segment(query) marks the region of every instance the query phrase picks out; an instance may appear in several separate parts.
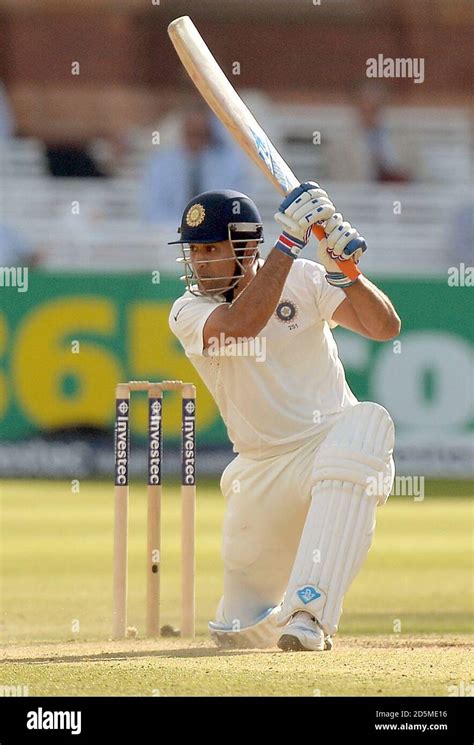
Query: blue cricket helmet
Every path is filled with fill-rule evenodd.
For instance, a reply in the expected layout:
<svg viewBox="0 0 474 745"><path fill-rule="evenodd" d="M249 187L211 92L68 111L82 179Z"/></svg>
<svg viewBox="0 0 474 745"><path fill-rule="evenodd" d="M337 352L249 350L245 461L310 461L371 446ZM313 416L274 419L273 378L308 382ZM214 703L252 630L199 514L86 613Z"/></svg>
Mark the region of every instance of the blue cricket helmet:
<svg viewBox="0 0 474 745"><path fill-rule="evenodd" d="M240 192L232 190L214 190L201 193L194 197L185 207L180 227L178 229L180 240L170 242L169 245L178 244L210 244L228 240L232 237L237 238L236 233L254 234L255 240L263 241L263 226L261 217L255 203L247 196Z"/></svg>

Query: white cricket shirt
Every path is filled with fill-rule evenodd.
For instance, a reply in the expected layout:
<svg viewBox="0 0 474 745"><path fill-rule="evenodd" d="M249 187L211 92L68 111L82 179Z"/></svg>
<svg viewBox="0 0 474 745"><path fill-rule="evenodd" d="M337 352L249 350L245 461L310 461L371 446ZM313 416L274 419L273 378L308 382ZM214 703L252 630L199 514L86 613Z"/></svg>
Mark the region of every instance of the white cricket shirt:
<svg viewBox="0 0 474 745"><path fill-rule="evenodd" d="M255 340L240 341L219 350L219 344L203 353L203 329L207 319L222 299L194 295L187 290L173 304L169 318L170 327L181 343L187 356L206 385L217 404L235 451L249 458L262 459L297 449L318 433L328 428L345 408L356 404L357 400L348 386L330 326L333 313L346 296L342 290L326 283L324 266L306 259L297 259L293 263L275 312Z"/></svg>

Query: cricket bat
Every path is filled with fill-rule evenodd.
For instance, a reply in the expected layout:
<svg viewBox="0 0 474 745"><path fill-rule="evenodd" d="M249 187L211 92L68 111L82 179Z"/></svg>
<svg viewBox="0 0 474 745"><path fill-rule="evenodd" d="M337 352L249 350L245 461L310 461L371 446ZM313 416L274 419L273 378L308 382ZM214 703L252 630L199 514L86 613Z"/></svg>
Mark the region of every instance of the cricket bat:
<svg viewBox="0 0 474 745"><path fill-rule="evenodd" d="M272 183L281 195L286 195L300 183L287 164L274 146L224 74L189 16L183 16L172 21L168 27L168 33L182 63L200 93L214 113L228 130L239 145ZM351 259L337 262L341 271L352 279L358 278L360 272L355 264ZM324 237L324 228L320 225L313 225L313 232L320 241Z"/></svg>

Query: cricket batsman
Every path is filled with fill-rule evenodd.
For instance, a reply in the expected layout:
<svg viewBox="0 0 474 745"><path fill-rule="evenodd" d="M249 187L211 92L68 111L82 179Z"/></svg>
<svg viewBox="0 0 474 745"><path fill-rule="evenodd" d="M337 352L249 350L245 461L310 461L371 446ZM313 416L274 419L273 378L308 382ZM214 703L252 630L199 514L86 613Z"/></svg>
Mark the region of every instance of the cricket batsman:
<svg viewBox="0 0 474 745"><path fill-rule="evenodd" d="M335 261L360 263L367 243L336 209L325 191L315 182L304 182L284 197L275 216L282 232L265 260L259 256L259 246L263 241L263 225L255 203L244 194L230 190L210 191L198 195L186 205L179 230L187 289L172 305L169 321L172 330L216 402L237 455L224 470L220 484L226 503L223 534L224 589L209 631L219 647L278 647L283 650L320 651L333 648L331 636L337 631L345 595L367 556L374 534L376 507L386 502L394 480L394 425L387 410L375 402L358 402L348 386L331 329L338 325L378 342L392 339L400 332L400 320L389 298L363 275L350 280ZM316 223L324 225L325 238L318 244L318 263L299 257Z"/></svg>

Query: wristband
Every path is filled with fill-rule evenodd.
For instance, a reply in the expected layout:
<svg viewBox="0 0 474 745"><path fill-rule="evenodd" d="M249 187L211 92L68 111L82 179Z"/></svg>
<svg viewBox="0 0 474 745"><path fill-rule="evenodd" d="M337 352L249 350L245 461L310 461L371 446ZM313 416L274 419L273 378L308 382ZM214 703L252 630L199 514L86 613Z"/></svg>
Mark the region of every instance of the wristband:
<svg viewBox="0 0 474 745"><path fill-rule="evenodd" d="M304 240L300 240L283 231L280 235L274 247L278 250L295 259L299 256L300 252L302 251L306 244Z"/></svg>
<svg viewBox="0 0 474 745"><path fill-rule="evenodd" d="M343 288L348 287L354 284L358 279L351 279L346 275L341 272L329 272L329 270L326 274L326 279L331 285Z"/></svg>

